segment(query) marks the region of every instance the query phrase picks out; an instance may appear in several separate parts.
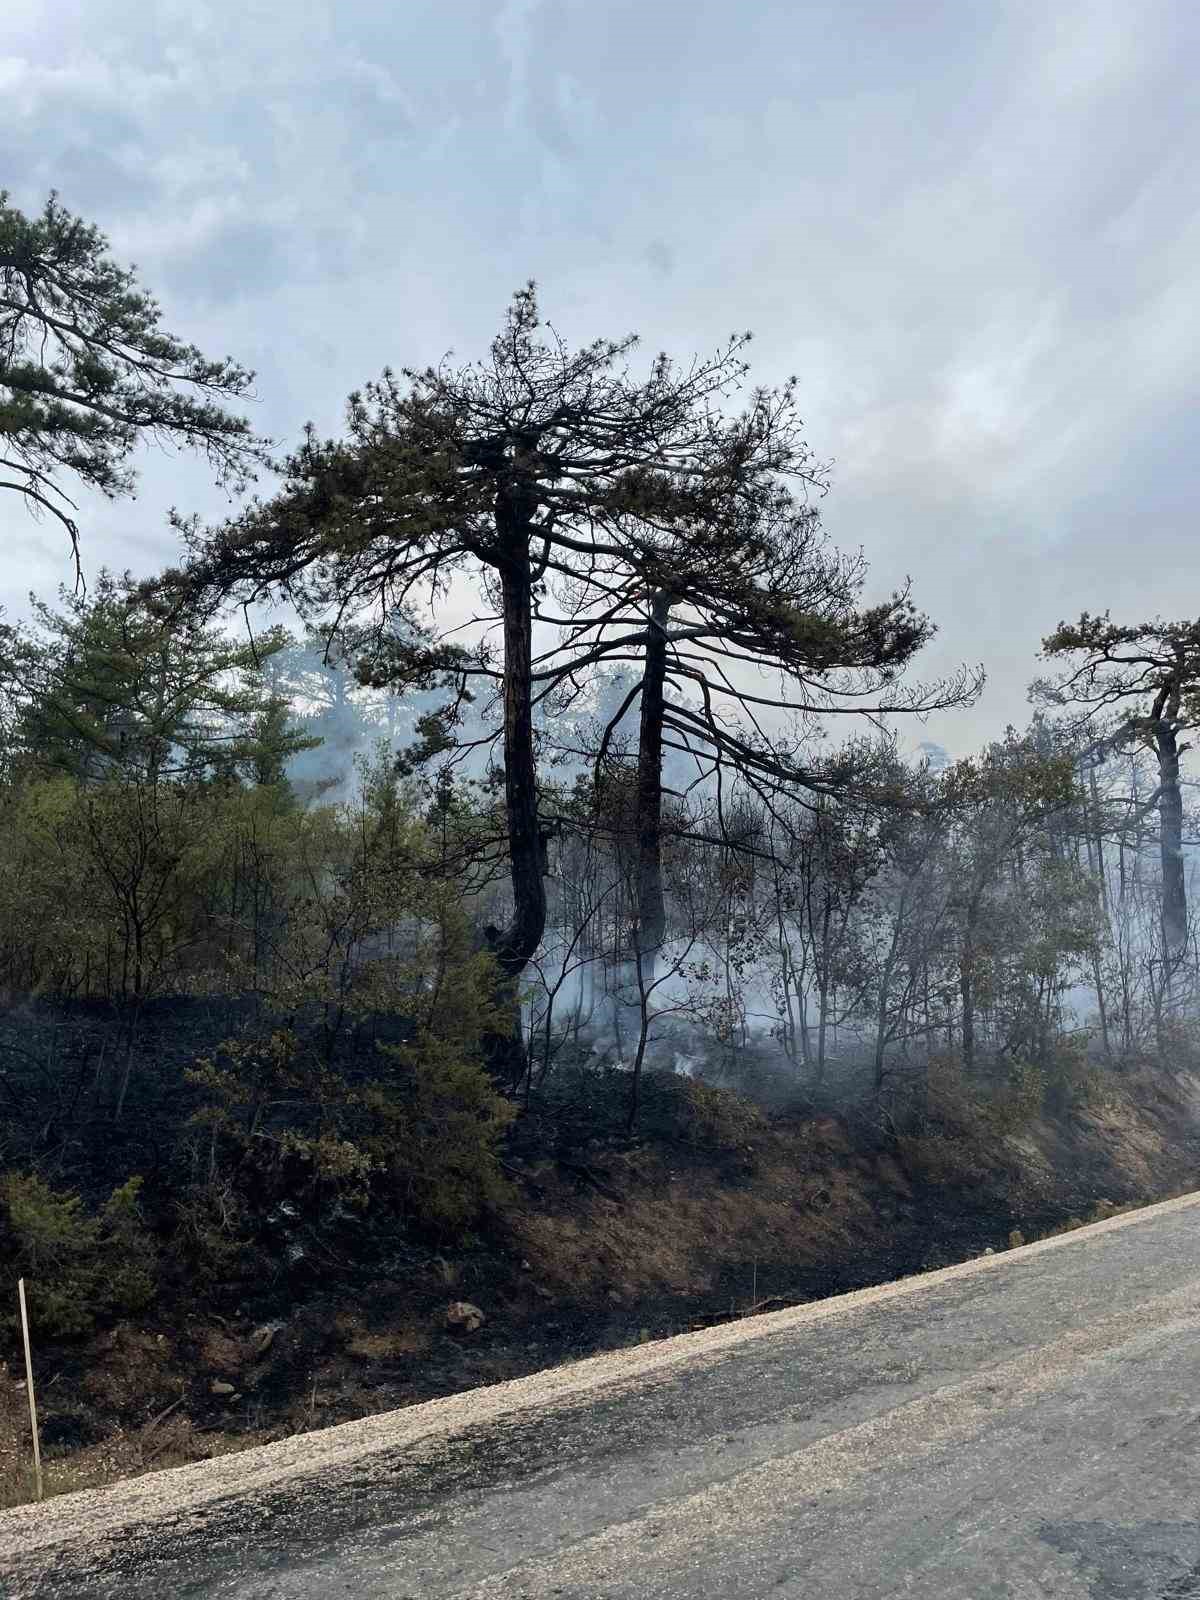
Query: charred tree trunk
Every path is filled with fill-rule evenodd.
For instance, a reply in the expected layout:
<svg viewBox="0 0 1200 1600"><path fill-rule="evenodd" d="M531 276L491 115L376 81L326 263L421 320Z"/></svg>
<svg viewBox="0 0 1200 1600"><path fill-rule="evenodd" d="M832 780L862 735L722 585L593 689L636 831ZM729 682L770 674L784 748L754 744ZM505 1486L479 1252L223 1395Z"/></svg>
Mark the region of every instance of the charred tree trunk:
<svg viewBox="0 0 1200 1600"><path fill-rule="evenodd" d="M966 907L964 939L960 962L960 995L962 1010L961 1030L964 1070L968 1075L973 1072L975 1063L975 977L976 949L975 940L979 909L978 896L972 895Z"/></svg>
<svg viewBox="0 0 1200 1600"><path fill-rule="evenodd" d="M502 537L502 554L496 565L501 580L504 646L504 721L505 793L513 901L512 919L504 930L488 929L487 938L501 975L496 999L504 1020L503 1025L483 1036L484 1059L497 1080L518 1084L527 1066L516 983L541 942L546 922L545 845L539 826L531 699L532 575L529 547L531 507L524 497L510 489L497 497L497 528Z"/></svg>
<svg viewBox="0 0 1200 1600"><path fill-rule="evenodd" d="M874 1088L877 1095L883 1090L886 1072L886 1052L889 1041L889 1002L892 980L900 955L902 936L907 908L907 890L901 896L897 910L890 944L879 979L878 1001L876 1015L876 1031L874 1051Z"/></svg>
<svg viewBox="0 0 1200 1600"><path fill-rule="evenodd" d="M818 995L819 1007L816 1076L818 1082L823 1082L825 1074L829 1007L832 904L827 896L823 909L820 967L818 977Z"/></svg>
<svg viewBox="0 0 1200 1600"><path fill-rule="evenodd" d="M1096 867L1099 883L1102 907L1107 921L1111 918L1108 891L1106 865L1103 846L1103 834L1101 810L1095 773L1093 769L1089 774L1089 781L1091 801L1091 828L1089 838L1094 837L1096 860Z"/></svg>
<svg viewBox="0 0 1200 1600"><path fill-rule="evenodd" d="M664 697L667 655L666 627L673 596L661 591L653 596L646 638L642 687L636 798L636 827L638 904L637 908L639 961L647 986L654 986L657 962L665 935L666 917L662 875L662 772Z"/></svg>
<svg viewBox="0 0 1200 1600"><path fill-rule="evenodd" d="M1187 953L1187 907L1182 835L1183 810L1179 776L1179 756L1177 736L1171 721L1159 719L1153 729L1159 773L1160 854L1162 881L1162 926L1167 977Z"/></svg>

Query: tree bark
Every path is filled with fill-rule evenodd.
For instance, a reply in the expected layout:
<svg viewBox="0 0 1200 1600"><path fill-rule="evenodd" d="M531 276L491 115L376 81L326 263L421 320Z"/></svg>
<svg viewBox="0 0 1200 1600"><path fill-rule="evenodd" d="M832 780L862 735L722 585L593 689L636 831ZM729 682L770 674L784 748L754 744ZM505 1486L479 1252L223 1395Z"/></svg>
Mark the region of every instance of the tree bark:
<svg viewBox="0 0 1200 1600"><path fill-rule="evenodd" d="M1089 782L1092 805L1091 814L1091 831L1088 838L1094 835L1096 858L1096 869L1099 882L1102 905L1107 922L1111 915L1109 903L1106 866L1103 848L1103 837L1101 813L1095 770L1089 772Z"/></svg>
<svg viewBox="0 0 1200 1600"><path fill-rule="evenodd" d="M886 1060L886 1049L889 1041L888 1012L891 982L899 956L902 935L907 909L907 889L901 896L896 911L892 937L880 976L876 1021L876 1031L874 1051L874 1086L876 1094L880 1093L884 1084Z"/></svg>
<svg viewBox="0 0 1200 1600"><path fill-rule="evenodd" d="M1185 955L1187 940L1187 909L1182 834L1183 809L1179 777L1179 754L1176 733L1168 723L1159 720L1155 728L1155 743L1159 772L1160 855L1162 879L1162 927L1168 972Z"/></svg>
<svg viewBox="0 0 1200 1600"><path fill-rule="evenodd" d="M829 1011L830 961L832 905L827 895L823 911L820 970L818 976L818 995L819 1007L816 1075L818 1082L823 1082L825 1077L827 1035Z"/></svg>
<svg viewBox="0 0 1200 1600"><path fill-rule="evenodd" d="M518 1084L526 1066L516 982L543 939L547 912L544 848L539 826L531 699L532 580L529 546L530 528L527 510L511 492L497 499L497 526L506 547L496 565L501 580L504 648L504 722L505 794L513 901L513 914L505 930L489 930L488 941L501 975L496 998L504 1020L500 1027L485 1034L483 1044L485 1061L495 1077Z"/></svg>
<svg viewBox="0 0 1200 1600"><path fill-rule="evenodd" d="M636 802L636 823L639 943L643 974L651 987L655 980L658 957L665 935L666 917L662 875L662 776L664 693L667 657L666 627L672 602L672 595L660 591L653 596L646 638L641 697Z"/></svg>
<svg viewBox="0 0 1200 1600"><path fill-rule="evenodd" d="M960 962L960 994L962 1009L962 1050L965 1073L970 1074L974 1071L975 1055L975 1011L974 988L975 966L975 935L979 909L977 896L972 895L966 909L963 949Z"/></svg>

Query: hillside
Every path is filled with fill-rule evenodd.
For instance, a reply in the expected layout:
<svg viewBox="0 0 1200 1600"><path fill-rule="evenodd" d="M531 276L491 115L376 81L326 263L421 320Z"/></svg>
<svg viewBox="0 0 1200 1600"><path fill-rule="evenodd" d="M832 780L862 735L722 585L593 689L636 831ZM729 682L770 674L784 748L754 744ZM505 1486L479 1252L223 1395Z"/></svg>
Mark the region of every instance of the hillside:
<svg viewBox="0 0 1200 1600"><path fill-rule="evenodd" d="M1021 1119L1019 1107L994 1104L985 1112L948 1072L933 1075L928 1099L886 1130L864 1112L782 1108L767 1116L736 1094L654 1076L647 1084L648 1131L635 1138L599 1133L573 1144L562 1106L533 1107L508 1130L503 1158L512 1195L453 1253L409 1244L374 1262L343 1257L236 1299L176 1295L81 1340L36 1341L34 1357L48 1495L179 1464L538 1370L592 1353L912 1274L1194 1188L1200 1171L1200 1086L1192 1079L1145 1072L1097 1076L1074 1104ZM19 1346L10 1341L0 1373L0 1495L5 1505L29 1498L32 1478ZM592 1075L590 1113L594 1118L620 1075Z"/></svg>

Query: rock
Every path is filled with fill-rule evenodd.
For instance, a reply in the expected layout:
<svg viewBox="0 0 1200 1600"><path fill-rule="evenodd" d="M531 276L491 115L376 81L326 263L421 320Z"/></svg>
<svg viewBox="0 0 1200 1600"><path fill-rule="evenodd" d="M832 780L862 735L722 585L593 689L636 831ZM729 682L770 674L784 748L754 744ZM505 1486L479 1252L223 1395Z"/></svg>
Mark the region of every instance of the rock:
<svg viewBox="0 0 1200 1600"><path fill-rule="evenodd" d="M484 1314L478 1306L466 1301L456 1301L449 1304L445 1313L445 1321L447 1328L470 1333L476 1331L485 1322Z"/></svg>
<svg viewBox="0 0 1200 1600"><path fill-rule="evenodd" d="M273 1343L277 1330L276 1325L264 1325L254 1331L250 1339L252 1358L257 1359L265 1355Z"/></svg>
<svg viewBox="0 0 1200 1600"><path fill-rule="evenodd" d="M213 1379L210 1384L210 1393L215 1396L233 1396L236 1392L235 1385L224 1380L218 1379Z"/></svg>
<svg viewBox="0 0 1200 1600"><path fill-rule="evenodd" d="M197 1363L202 1370L208 1370L212 1376L231 1379L239 1373L244 1364L246 1353L244 1341L214 1328L205 1330L197 1351Z"/></svg>

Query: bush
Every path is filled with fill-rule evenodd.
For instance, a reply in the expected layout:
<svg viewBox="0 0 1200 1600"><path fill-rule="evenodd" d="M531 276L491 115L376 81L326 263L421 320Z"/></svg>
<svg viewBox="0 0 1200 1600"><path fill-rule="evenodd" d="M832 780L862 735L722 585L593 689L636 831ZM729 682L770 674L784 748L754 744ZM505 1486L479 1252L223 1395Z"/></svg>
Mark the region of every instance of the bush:
<svg viewBox="0 0 1200 1600"><path fill-rule="evenodd" d="M106 1281L112 1309L124 1312L137 1312L151 1304L155 1296L158 1276L158 1253L155 1240L146 1227L139 1204L143 1179L135 1175L113 1191L101 1214L101 1225Z"/></svg>
<svg viewBox="0 0 1200 1600"><path fill-rule="evenodd" d="M927 1135L957 1138L978 1133L985 1115L978 1090L968 1083L960 1056L949 1052L932 1055L929 1059L924 1073L913 1087L905 1114L897 1120L906 1131L917 1136Z"/></svg>
<svg viewBox="0 0 1200 1600"><path fill-rule="evenodd" d="M511 1200L512 1188L502 1176L499 1147L504 1130L517 1115L516 1106L497 1092L470 1042L434 1037L427 1031L417 1032L411 1043L378 1045L379 1073L367 1083L353 1082L290 1028L224 1041L218 1057L200 1059L187 1078L205 1092L205 1103L192 1120L207 1131L211 1154L206 1182L194 1187L183 1221L203 1274L221 1278L236 1270L248 1240L238 1236L287 1204L307 1229L319 1231L357 1217L397 1218L448 1243L488 1208Z"/></svg>
<svg viewBox="0 0 1200 1600"><path fill-rule="evenodd" d="M921 1184L932 1186L962 1187L979 1185L987 1176L977 1146L961 1136L936 1133L899 1135L896 1142L897 1152L904 1169Z"/></svg>
<svg viewBox="0 0 1200 1600"><path fill-rule="evenodd" d="M755 1138L767 1124L764 1114L757 1106L734 1091L719 1088L697 1080L684 1079L685 1131L691 1143L716 1149L743 1149L753 1144Z"/></svg>
<svg viewBox="0 0 1200 1600"><path fill-rule="evenodd" d="M483 1065L443 1042L427 1039L414 1046L383 1046L380 1053L395 1060L402 1070L391 1082L373 1082L354 1096L371 1120L356 1142L374 1166L374 1190L384 1187L389 1202L399 1207L408 1222L444 1241L458 1238L485 1210L510 1204L515 1192L500 1168L500 1146L504 1132L518 1114L516 1106L496 1091Z"/></svg>
<svg viewBox="0 0 1200 1600"><path fill-rule="evenodd" d="M1059 1039L1046 1066L1047 1102L1051 1109L1060 1114L1077 1107L1111 1104L1120 1098L1121 1092L1114 1075L1088 1061L1086 1041L1076 1038Z"/></svg>
<svg viewBox="0 0 1200 1600"><path fill-rule="evenodd" d="M1028 1062L1018 1061L1012 1065L1008 1082L995 1096L991 1109L993 1123L1001 1134L1016 1133L1034 1121L1042 1111L1046 1094L1046 1076L1042 1069Z"/></svg>
<svg viewBox="0 0 1200 1600"><path fill-rule="evenodd" d="M157 1248L141 1217L139 1205L141 1177L132 1177L114 1191L99 1215L89 1214L77 1194L55 1191L37 1174L8 1173L0 1181L0 1227L7 1266L4 1277L6 1311L1 1323L10 1336L19 1328L19 1314L15 1307L17 1278L25 1277L30 1319L41 1334L51 1337L72 1337L90 1333L102 1317L140 1311L153 1299L157 1285Z"/></svg>
<svg viewBox="0 0 1200 1600"><path fill-rule="evenodd" d="M172 1237L172 1276L190 1293L215 1286L245 1282L262 1263L254 1251L246 1210L229 1177L214 1173L212 1180L188 1182L174 1203L175 1222Z"/></svg>

